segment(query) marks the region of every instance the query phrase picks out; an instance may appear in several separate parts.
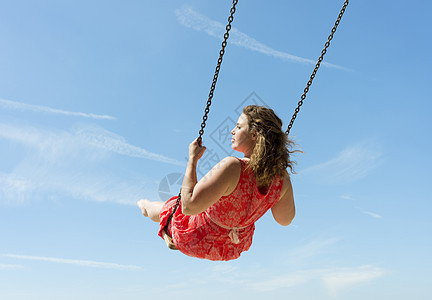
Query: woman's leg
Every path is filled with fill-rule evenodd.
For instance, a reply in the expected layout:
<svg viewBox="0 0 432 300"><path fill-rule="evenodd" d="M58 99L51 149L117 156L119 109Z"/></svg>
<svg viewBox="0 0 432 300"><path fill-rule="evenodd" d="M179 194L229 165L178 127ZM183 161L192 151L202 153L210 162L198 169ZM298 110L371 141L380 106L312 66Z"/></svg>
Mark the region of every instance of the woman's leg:
<svg viewBox="0 0 432 300"><path fill-rule="evenodd" d="M160 212L164 203L165 202L155 201L151 201L146 199L142 199L137 202L138 207L141 209L143 215L147 217L148 216L152 221L160 223Z"/></svg>

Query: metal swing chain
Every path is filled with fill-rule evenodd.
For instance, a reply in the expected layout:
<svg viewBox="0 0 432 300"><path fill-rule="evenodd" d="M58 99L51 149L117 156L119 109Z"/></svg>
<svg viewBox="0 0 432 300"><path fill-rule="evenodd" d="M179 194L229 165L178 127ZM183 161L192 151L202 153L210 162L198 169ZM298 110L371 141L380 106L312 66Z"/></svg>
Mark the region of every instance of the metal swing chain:
<svg viewBox="0 0 432 300"><path fill-rule="evenodd" d="M205 126L206 126L206 122L208 118L208 112L209 114L211 104L219 73L224 53L225 53L225 48L227 45L227 41L229 37L229 32L231 29L231 24L233 21L233 17L236 10L236 6L239 0L233 0L233 5L230 11L230 15L228 18L228 23L226 26L226 31L224 35L224 39L222 43L222 47L219 53L219 56L216 67L215 72L211 86L207 102L207 105L205 109L205 113L203 117L203 121L201 125L201 129L199 131L198 143L201 144Z"/></svg>
<svg viewBox="0 0 432 300"><path fill-rule="evenodd" d="M333 38L334 33L335 33L337 28L346 9L349 3L349 0L346 0L331 31L330 35L328 36L328 40L325 44L325 46L320 55L313 71L307 84L306 88L305 88L297 107L294 113L286 131L286 135L289 135L291 129L299 111L300 111L300 107L302 106L311 85L321 64L329 46L330 46L330 42Z"/></svg>
<svg viewBox="0 0 432 300"><path fill-rule="evenodd" d="M204 116L203 117L203 121L201 125L201 129L199 131L199 136L197 140L200 145L202 144L202 137L204 133L204 130L212 102L213 97L216 85L222 62L225 51L225 47L227 46L227 41L229 37L229 32L231 29L231 24L234 18L234 14L236 10L236 6L239 0L233 0L233 4L230 11L230 15L228 18L228 23L226 26L226 30L222 44L221 43L222 47L219 53L219 56L216 67L215 72L211 86L208 98ZM170 215L167 220L167 223L165 227L167 229L173 216L177 210L181 200L181 191L180 191L175 205Z"/></svg>

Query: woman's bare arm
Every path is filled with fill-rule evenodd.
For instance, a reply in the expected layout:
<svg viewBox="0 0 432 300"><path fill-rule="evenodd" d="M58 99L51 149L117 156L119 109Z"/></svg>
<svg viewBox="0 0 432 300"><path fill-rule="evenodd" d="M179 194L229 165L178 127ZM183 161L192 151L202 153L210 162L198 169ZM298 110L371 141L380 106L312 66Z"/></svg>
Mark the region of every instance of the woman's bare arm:
<svg viewBox="0 0 432 300"><path fill-rule="evenodd" d="M196 178L196 162L189 160L182 187L182 212L186 215L192 215L199 214L218 201L221 197L229 194L233 191L239 180L241 169L241 163L235 157L226 157L216 165L198 182Z"/></svg>
<svg viewBox="0 0 432 300"><path fill-rule="evenodd" d="M294 218L295 214L295 207L294 200L293 191L290 179L287 173L284 178L284 182L282 190L280 200L271 208L273 216L277 223L283 226L287 226L291 223Z"/></svg>

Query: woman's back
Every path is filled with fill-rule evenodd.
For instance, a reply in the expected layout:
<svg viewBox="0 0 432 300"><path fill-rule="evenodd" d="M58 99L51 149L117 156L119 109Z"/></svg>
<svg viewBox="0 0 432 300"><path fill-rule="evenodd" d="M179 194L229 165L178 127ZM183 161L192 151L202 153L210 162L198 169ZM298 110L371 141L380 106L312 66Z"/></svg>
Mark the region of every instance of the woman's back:
<svg viewBox="0 0 432 300"><path fill-rule="evenodd" d="M268 210L279 200L283 184L283 180L278 177L275 178L271 185L266 188L266 192L262 193L256 182L255 176L252 170L247 168L248 160L238 158L241 164L241 171L239 179L235 189L230 195L222 197L213 205L206 210L207 215L215 222L227 227L244 227L256 222Z"/></svg>
<svg viewBox="0 0 432 300"><path fill-rule="evenodd" d="M277 203L280 198L283 182L281 178L276 178L270 186L266 195L259 192L253 171L247 168L247 159L237 159L240 164L240 176L233 192L221 198L202 213L195 215L184 215L180 209L175 213L170 226L169 231L178 249L186 255L213 260L231 260L239 257L242 252L246 251L250 248L255 227L254 223L268 210ZM163 229L175 198L165 204L166 208L162 209L160 229Z"/></svg>

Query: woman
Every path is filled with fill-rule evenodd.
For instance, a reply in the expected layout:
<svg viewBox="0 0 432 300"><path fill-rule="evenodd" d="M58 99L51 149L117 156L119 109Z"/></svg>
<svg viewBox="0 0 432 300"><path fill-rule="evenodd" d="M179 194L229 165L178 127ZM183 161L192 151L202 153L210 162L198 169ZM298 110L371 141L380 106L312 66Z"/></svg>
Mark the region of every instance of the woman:
<svg viewBox="0 0 432 300"><path fill-rule="evenodd" d="M256 221L270 209L276 222L284 226L289 225L294 218L295 208L291 183L287 168L292 172L293 163L290 159L290 154L294 152L289 150L293 144L282 130L282 122L271 109L261 106L252 105L244 107L236 126L232 131L232 149L244 153L244 158L226 157L221 161L198 182L196 174L197 161L203 156L206 147L200 147L196 140L189 145L189 159L181 189L181 202L168 227L168 232L177 248L186 255L213 260L229 260L238 258L242 252L250 248ZM144 199L137 202L144 216L148 216L152 220L160 223L160 237L178 197L174 197L166 202L153 202Z"/></svg>

